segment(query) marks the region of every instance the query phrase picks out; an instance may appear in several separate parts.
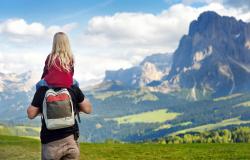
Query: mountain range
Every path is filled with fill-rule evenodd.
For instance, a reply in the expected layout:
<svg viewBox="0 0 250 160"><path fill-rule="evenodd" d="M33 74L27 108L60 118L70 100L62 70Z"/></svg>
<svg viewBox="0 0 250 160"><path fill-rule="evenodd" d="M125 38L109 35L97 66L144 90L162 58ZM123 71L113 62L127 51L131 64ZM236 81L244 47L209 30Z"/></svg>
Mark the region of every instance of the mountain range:
<svg viewBox="0 0 250 160"><path fill-rule="evenodd" d="M250 89L250 24L236 19L233 17L221 16L211 10L203 13L195 20L190 24L188 34L183 36L180 41L178 47L173 54L157 54L145 58L140 65L125 70L121 69L117 71L107 71L103 82L120 82L120 85L124 85L128 87L137 88L148 86L150 90L159 91L177 91L185 88L193 91L197 90L201 91L204 96L212 94L214 97L218 96L229 95L233 93L249 91Z"/></svg>

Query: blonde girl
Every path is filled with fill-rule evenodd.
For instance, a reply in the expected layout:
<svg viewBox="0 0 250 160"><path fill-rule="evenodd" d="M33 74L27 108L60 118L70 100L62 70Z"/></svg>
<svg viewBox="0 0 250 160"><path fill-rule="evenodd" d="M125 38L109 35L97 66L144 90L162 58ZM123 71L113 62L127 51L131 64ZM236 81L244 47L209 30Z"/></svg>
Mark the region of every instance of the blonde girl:
<svg viewBox="0 0 250 160"><path fill-rule="evenodd" d="M74 66L74 59L70 46L69 40L66 34L62 32L59 32L54 35L52 49L51 53L47 56L45 63L44 70L41 79L36 86L36 90L42 86L61 87L70 88L73 84ZM78 86L78 82L76 81L75 80L74 84Z"/></svg>

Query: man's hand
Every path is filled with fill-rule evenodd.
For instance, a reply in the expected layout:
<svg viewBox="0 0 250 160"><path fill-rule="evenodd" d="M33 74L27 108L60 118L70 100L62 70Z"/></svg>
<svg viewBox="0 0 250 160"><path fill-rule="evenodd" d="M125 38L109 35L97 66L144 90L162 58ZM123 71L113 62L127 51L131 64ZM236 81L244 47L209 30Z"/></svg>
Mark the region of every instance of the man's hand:
<svg viewBox="0 0 250 160"><path fill-rule="evenodd" d="M83 113L90 114L92 111L92 106L88 99L84 99L81 103L79 103L80 112L85 112Z"/></svg>

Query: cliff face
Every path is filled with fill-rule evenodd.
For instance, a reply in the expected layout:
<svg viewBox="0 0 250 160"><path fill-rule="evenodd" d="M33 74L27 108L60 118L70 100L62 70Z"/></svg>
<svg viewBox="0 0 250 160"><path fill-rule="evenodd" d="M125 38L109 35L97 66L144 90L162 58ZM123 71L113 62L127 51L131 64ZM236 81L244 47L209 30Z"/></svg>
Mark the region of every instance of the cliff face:
<svg viewBox="0 0 250 160"><path fill-rule="evenodd" d="M188 35L184 35L180 41L179 45L173 56L173 63L169 75L164 77L164 80L169 81L170 85L177 85L181 88L195 88L202 89L204 92L211 91L216 95L224 95L239 91L245 91L250 89L250 24L239 21L232 17L224 17L220 16L214 12L205 12L200 15L198 19L194 21L190 24Z"/></svg>

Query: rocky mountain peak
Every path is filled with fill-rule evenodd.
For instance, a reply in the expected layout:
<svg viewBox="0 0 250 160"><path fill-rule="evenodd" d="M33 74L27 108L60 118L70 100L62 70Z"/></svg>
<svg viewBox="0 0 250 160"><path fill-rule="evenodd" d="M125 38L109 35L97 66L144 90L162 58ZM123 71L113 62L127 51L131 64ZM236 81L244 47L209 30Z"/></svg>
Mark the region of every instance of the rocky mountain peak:
<svg viewBox="0 0 250 160"><path fill-rule="evenodd" d="M209 11L203 13L195 20L190 24L188 35L184 35L181 40L178 47L174 53L173 62L170 73L166 79L171 82L177 84L182 88L197 88L206 91L210 91L218 95L230 94L234 92L245 90L249 82L249 69L248 65L250 62L250 40L250 24L244 22L240 20L239 21L232 17L221 16L214 12ZM244 77L243 82L241 77Z"/></svg>
<svg viewBox="0 0 250 160"><path fill-rule="evenodd" d="M199 19L192 21L189 27L189 35L193 35L198 32L201 33L207 33L207 32L213 25L218 24L218 22L220 18L220 17L216 12L210 11L208 11L203 13L197 18Z"/></svg>

